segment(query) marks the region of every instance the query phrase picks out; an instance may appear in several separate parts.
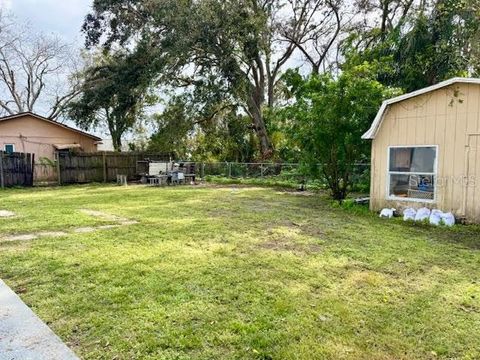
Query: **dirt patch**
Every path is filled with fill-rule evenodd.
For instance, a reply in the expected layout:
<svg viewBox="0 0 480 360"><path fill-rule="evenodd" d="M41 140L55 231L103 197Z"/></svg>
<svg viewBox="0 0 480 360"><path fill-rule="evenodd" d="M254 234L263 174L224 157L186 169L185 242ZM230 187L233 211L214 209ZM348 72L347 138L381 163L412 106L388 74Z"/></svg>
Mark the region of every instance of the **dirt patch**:
<svg viewBox="0 0 480 360"><path fill-rule="evenodd" d="M267 212L272 210L272 208L266 205L262 202L258 202L260 203L254 203L250 205L249 204L249 208L253 213L258 212Z"/></svg>
<svg viewBox="0 0 480 360"><path fill-rule="evenodd" d="M289 241L283 240L271 240L258 244L258 248L276 251L287 251L296 253L309 254L317 253L322 250L321 246L317 244L311 244L297 243Z"/></svg>
<svg viewBox="0 0 480 360"><path fill-rule="evenodd" d="M81 212L87 215L88 215L100 218L104 220L111 221L119 223L119 224L106 225L97 227L99 229L108 229L117 227L120 225L131 225L136 224L139 222L135 220L131 220L123 217L94 210L86 209L80 209Z"/></svg>
<svg viewBox="0 0 480 360"><path fill-rule="evenodd" d="M310 197L315 195L316 193L308 191L297 191L293 190L289 191L290 190L287 190L278 192L276 193L280 194L298 196Z"/></svg>
<svg viewBox="0 0 480 360"><path fill-rule="evenodd" d="M276 228L280 226L281 227L287 227L298 228L302 227L302 225L301 223L286 219L284 220L275 221L270 227L271 230Z"/></svg>
<svg viewBox="0 0 480 360"><path fill-rule="evenodd" d="M81 212L87 215L88 215L100 218L106 220L110 221L121 222L128 221L128 219L116 215L105 213L100 211L88 209L80 209Z"/></svg>
<svg viewBox="0 0 480 360"><path fill-rule="evenodd" d="M324 229L317 225L304 225L300 228L302 233L308 236L314 237L317 238L324 238L326 237L326 233Z"/></svg>
<svg viewBox="0 0 480 360"><path fill-rule="evenodd" d="M230 184L220 184L207 182L203 182L196 185L196 187L205 188L219 189L223 189L230 190L239 188L244 189L253 189L253 190L257 189L261 189L263 188L255 185L234 183Z"/></svg>
<svg viewBox="0 0 480 360"><path fill-rule="evenodd" d="M0 218L6 218L15 216L15 213L11 211L5 210L0 210Z"/></svg>

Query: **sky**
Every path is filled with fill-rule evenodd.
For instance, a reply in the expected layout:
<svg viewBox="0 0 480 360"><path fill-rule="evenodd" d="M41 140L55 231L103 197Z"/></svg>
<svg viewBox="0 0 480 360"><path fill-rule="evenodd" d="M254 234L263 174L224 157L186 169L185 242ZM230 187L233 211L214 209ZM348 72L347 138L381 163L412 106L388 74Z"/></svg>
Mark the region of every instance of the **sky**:
<svg viewBox="0 0 480 360"><path fill-rule="evenodd" d="M28 24L31 29L40 33L56 35L66 43L78 48L83 48L84 42L84 37L81 32L81 28L85 16L91 8L92 0L0 0L0 10L8 14L12 14L21 24ZM91 132L106 139L107 135L105 129L91 129ZM75 126L70 121L66 121L66 125Z"/></svg>
<svg viewBox="0 0 480 360"><path fill-rule="evenodd" d="M83 37L80 31L84 18L91 8L92 0L0 0L0 10L12 13L22 22L29 22L32 28L41 32L54 34L60 36L67 42L76 42L83 43Z"/></svg>

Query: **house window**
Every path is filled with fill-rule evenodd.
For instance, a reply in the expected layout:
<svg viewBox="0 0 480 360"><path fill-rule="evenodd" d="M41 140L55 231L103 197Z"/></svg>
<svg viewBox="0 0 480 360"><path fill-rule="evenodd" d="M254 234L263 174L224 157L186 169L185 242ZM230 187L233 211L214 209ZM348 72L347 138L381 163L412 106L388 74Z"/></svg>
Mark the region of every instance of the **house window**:
<svg viewBox="0 0 480 360"><path fill-rule="evenodd" d="M10 154L15 152L15 148L14 144L5 144L4 147L4 151L9 154Z"/></svg>
<svg viewBox="0 0 480 360"><path fill-rule="evenodd" d="M437 156L437 146L419 146L417 147L389 147L388 190L389 199L407 200L431 202L435 201L436 162Z"/></svg>

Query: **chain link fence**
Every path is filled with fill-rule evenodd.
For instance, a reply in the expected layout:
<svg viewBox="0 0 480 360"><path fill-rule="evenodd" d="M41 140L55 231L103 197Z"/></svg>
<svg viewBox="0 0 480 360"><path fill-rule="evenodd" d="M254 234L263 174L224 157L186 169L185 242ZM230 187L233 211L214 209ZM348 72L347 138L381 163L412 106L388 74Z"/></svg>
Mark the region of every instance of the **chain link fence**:
<svg viewBox="0 0 480 360"><path fill-rule="evenodd" d="M260 184L263 182L270 184L277 183L281 185L288 185L295 187L303 185L312 186L318 188L326 188L327 186L325 179L321 177L315 178L308 176L305 168L300 163L249 163L227 162L195 162L195 172L197 177L209 181L226 182L229 180L234 183L235 180ZM359 163L354 166L352 177L352 191L368 192L370 179L370 164L366 163ZM178 162L184 165L193 163L187 162Z"/></svg>

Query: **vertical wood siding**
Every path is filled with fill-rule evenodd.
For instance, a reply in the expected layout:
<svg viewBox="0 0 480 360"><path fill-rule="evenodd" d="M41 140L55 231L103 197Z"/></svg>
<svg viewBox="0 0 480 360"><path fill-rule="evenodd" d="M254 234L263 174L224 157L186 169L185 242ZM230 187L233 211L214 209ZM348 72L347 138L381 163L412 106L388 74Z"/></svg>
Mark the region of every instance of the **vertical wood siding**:
<svg viewBox="0 0 480 360"><path fill-rule="evenodd" d="M453 212L459 217L464 217L469 221L480 223L480 152L480 84L457 84L437 90L390 105L376 136L372 143L371 210L378 210L384 207L394 207L398 209L425 206ZM437 184L436 204L387 200L387 168L388 146L438 145Z"/></svg>

